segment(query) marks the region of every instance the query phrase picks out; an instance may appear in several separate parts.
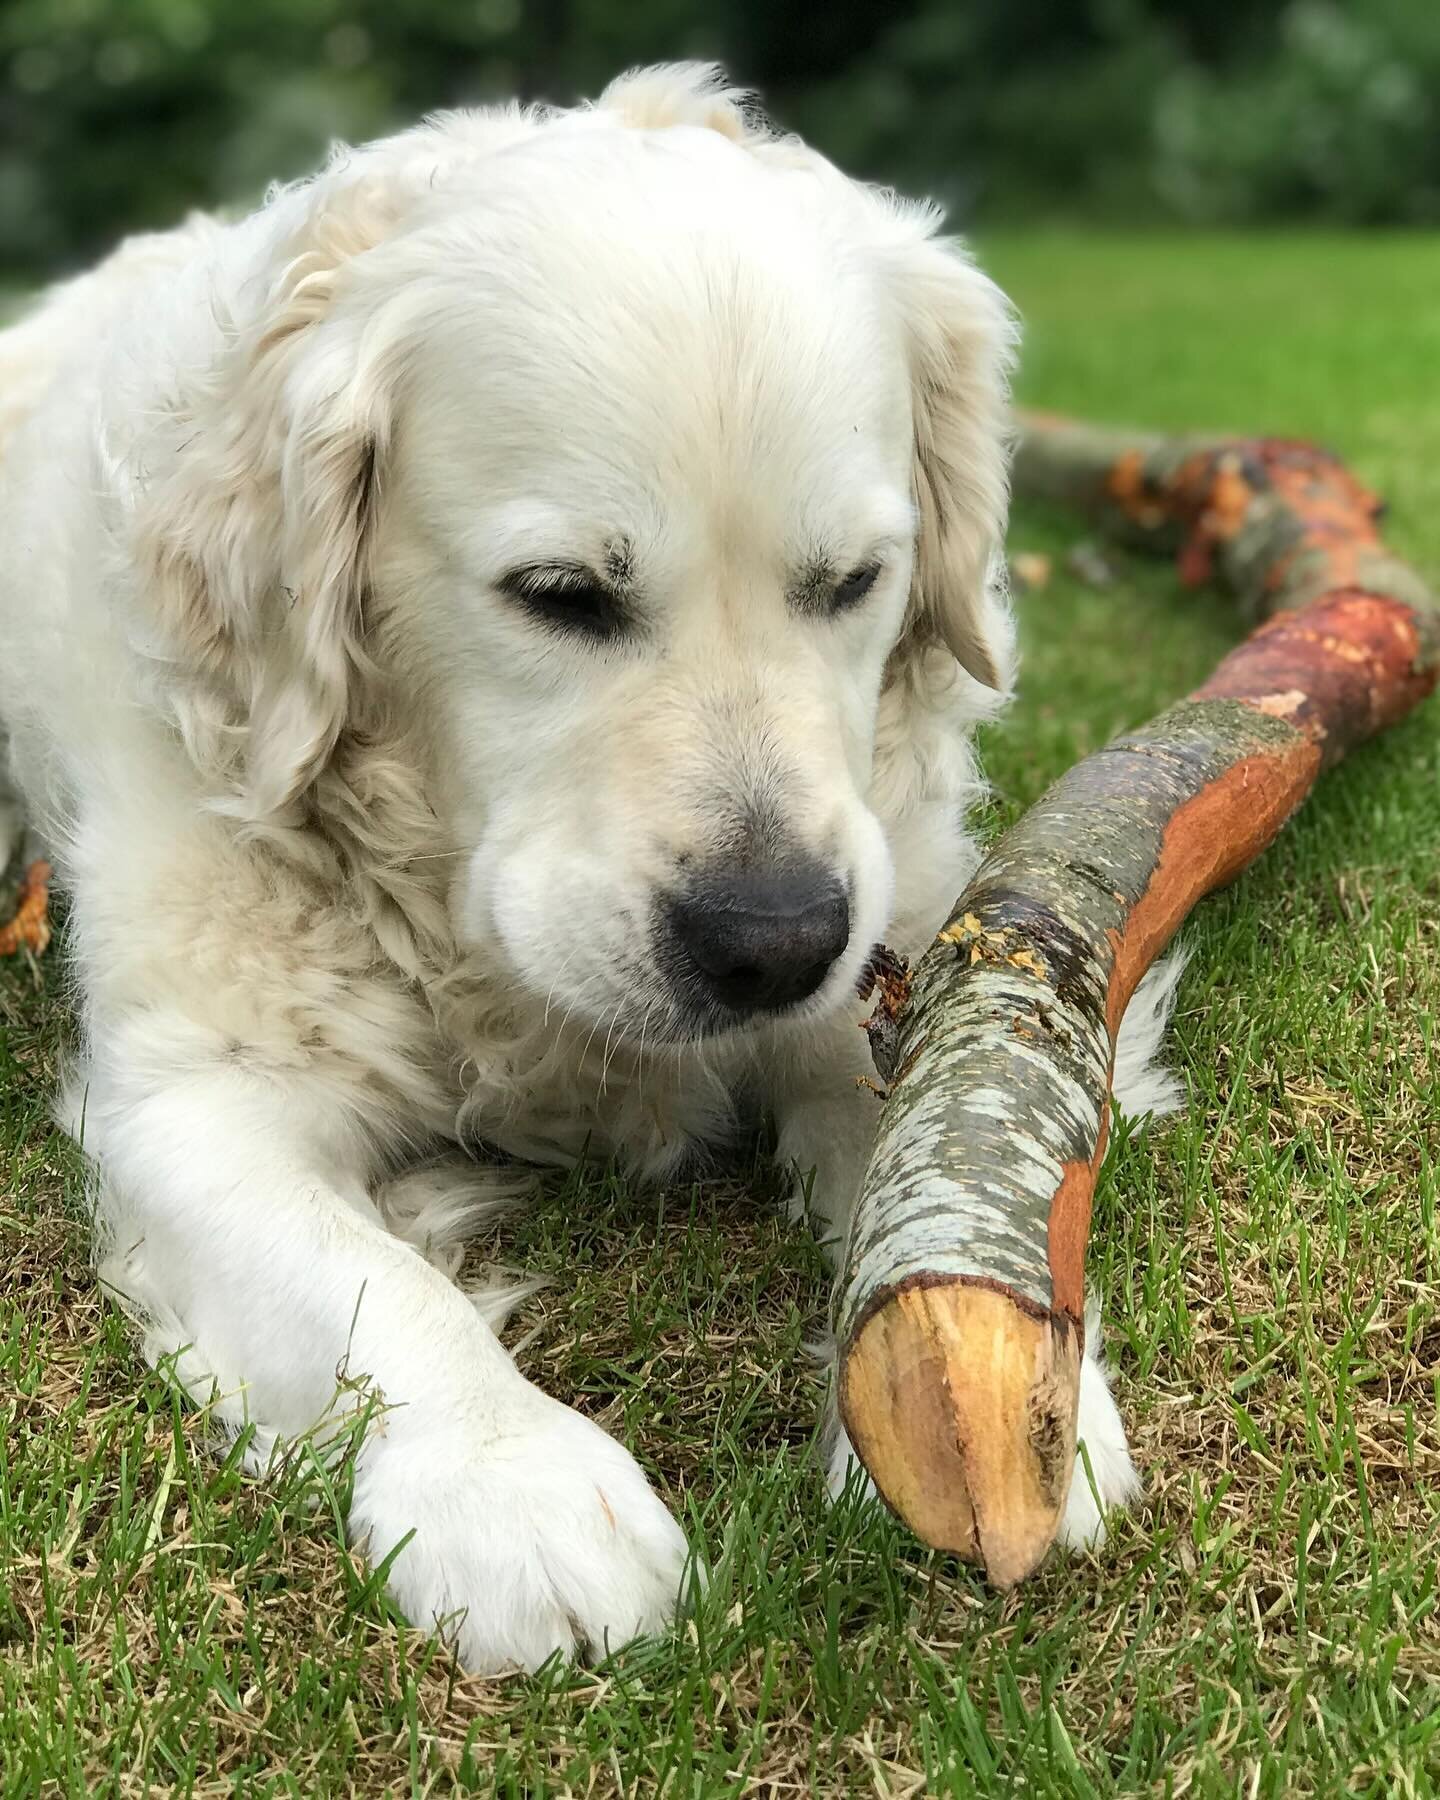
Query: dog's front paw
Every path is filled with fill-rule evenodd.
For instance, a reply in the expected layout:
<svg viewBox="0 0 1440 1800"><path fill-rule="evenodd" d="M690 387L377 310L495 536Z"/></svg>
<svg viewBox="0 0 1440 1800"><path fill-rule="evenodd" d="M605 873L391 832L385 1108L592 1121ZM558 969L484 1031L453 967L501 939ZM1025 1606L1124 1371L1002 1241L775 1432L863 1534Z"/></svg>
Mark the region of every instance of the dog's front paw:
<svg viewBox="0 0 1440 1800"><path fill-rule="evenodd" d="M1110 1389L1103 1365L1090 1353L1082 1360L1078 1428L1079 1450L1058 1534L1059 1541L1071 1551L1104 1544L1106 1535L1105 1514L1112 1509L1125 1507L1138 1497L1142 1485L1130 1454L1125 1429ZM1093 1316L1087 1331L1087 1346L1098 1341L1098 1317Z"/></svg>
<svg viewBox="0 0 1440 1800"><path fill-rule="evenodd" d="M635 1638L663 1630L675 1611L687 1554L684 1536L628 1451L584 1417L527 1386L523 1404L495 1430L459 1427L420 1433L402 1428L367 1445L357 1473L350 1517L351 1535L377 1563L402 1544L389 1570L389 1589L408 1619L441 1632L467 1668L480 1674L538 1667L557 1651L568 1657L597 1658Z"/></svg>

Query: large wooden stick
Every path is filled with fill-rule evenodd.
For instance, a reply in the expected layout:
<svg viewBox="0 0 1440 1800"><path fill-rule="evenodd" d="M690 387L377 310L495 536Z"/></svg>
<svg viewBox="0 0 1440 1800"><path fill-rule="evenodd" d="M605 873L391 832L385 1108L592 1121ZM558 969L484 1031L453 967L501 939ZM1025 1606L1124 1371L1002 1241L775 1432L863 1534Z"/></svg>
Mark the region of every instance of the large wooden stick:
<svg viewBox="0 0 1440 1800"><path fill-rule="evenodd" d="M1135 986L1198 900L1245 869L1270 843L1328 765L1412 709L1434 686L1440 666L1440 602L1378 538L1379 503L1326 451L1273 440L1169 440L1036 418L1024 422L1014 471L1018 492L1081 506L1124 537L1177 551L1187 580L1219 575L1264 621L1188 699L1074 767L996 844L909 985L891 979L872 1023L872 1045L889 1093L854 1221L837 1303L841 1414L880 1494L923 1540L980 1564L994 1584L1007 1587L1033 1570L1053 1542L1074 1466L1084 1315L1084 1259L1095 1179L1104 1152L1116 1031Z"/></svg>

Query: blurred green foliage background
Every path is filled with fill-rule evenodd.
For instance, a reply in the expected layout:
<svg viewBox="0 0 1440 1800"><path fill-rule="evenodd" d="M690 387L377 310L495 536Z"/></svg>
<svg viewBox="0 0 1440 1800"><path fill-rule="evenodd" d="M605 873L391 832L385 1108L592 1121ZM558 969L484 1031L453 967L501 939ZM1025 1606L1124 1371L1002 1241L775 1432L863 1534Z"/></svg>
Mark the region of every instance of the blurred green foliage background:
<svg viewBox="0 0 1440 1800"><path fill-rule="evenodd" d="M1440 0L805 0L211 0L0 0L0 275L24 279L81 261L127 230L166 223L191 206L255 198L270 179L305 171L334 137L361 138L438 106L518 94L564 102L594 92L621 67L647 60L719 55L738 79L761 90L771 111L855 172L938 194L960 224L1062 217L1117 222L1319 220L1357 224L1424 222L1440 217Z"/></svg>

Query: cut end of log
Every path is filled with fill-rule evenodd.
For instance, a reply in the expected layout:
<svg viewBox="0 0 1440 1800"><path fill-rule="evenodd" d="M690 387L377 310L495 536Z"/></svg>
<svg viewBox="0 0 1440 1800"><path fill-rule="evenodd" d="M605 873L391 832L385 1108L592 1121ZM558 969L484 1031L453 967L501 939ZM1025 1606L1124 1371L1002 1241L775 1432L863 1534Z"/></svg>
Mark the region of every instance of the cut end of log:
<svg viewBox="0 0 1440 1800"><path fill-rule="evenodd" d="M843 1355L840 1408L853 1445L886 1503L924 1541L980 1566L991 1584L1006 1589L1028 1576L1041 1562L1057 1534L1074 1468L1082 1345L1079 1328L1064 1315L1037 1315L1005 1290L973 1280L955 1279L894 1290L870 1313Z"/></svg>

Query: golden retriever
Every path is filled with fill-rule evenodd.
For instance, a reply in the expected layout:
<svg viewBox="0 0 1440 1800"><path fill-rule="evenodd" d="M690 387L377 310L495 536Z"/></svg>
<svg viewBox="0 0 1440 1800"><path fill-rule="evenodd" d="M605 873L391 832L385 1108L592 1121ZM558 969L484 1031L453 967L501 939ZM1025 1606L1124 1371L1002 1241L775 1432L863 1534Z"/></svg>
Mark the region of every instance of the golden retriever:
<svg viewBox="0 0 1440 1800"><path fill-rule="evenodd" d="M0 336L0 701L11 762L0 833L13 840L22 805L67 888L85 1043L66 1116L98 1163L101 1272L144 1325L145 1346L265 1449L353 1408L359 1376L385 1405L357 1457L350 1532L392 1565L391 1588L412 1619L443 1622L466 1663L486 1670L601 1649L664 1625L680 1590L686 1542L629 1453L520 1375L494 1332L509 1295L456 1286L457 1244L515 1177L465 1153L478 1144L534 1164L614 1154L641 1178L663 1178L769 1115L824 1234L842 1237L873 1125L858 989L878 940L918 953L977 863L963 815L980 790L971 729L997 711L1012 681L1012 624L993 576L1004 533L1010 308L928 209L852 182L798 141L774 135L711 70L687 65L632 73L586 108L460 111L351 152L234 224L204 218L125 245ZM1088 1542L1136 1480L1091 1338L1080 1421L1096 1483L1075 1479L1064 1537ZM1166 1102L1168 1079L1148 1066L1164 1006L1150 991L1120 1073L1149 1108ZM849 1448L836 1430L831 1478L843 1482Z"/></svg>

